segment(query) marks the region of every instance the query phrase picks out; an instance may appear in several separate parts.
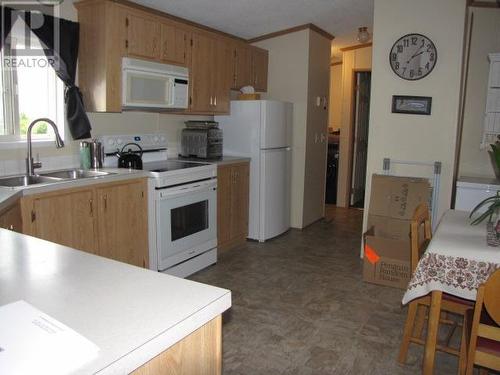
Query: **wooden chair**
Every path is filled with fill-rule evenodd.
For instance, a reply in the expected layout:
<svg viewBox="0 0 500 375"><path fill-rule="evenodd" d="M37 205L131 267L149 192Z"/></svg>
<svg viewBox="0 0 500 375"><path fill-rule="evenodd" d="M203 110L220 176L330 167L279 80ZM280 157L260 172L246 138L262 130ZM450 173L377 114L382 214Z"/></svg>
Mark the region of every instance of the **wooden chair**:
<svg viewBox="0 0 500 375"><path fill-rule="evenodd" d="M438 343L435 348L430 348L427 350L439 350L459 357L459 365L458 374L464 374L466 369L466 348L464 336L462 331L460 348L449 347L449 342L456 328L464 326L455 321L446 318L446 313L450 313L458 315L464 318L467 311L473 309L473 302L443 293L441 308L442 316L439 323L448 324L452 326L446 338L444 345ZM431 301L430 295L426 295L410 302L408 309L406 322L404 327L402 343L401 343L398 361L402 364L406 363L407 354L410 342L422 345L425 345L425 338L421 338ZM427 203L422 203L416 208L410 224L411 258L410 266L411 264L412 274L416 269L419 260L425 251L432 237L429 209Z"/></svg>
<svg viewBox="0 0 500 375"><path fill-rule="evenodd" d="M471 310L466 316L466 327L471 329L467 330L468 336L467 375L472 375L475 364L481 366L480 370L480 374L487 374L488 372L485 368L500 371L500 270L496 270L489 278L485 284L481 285L478 289L475 308L473 312Z"/></svg>

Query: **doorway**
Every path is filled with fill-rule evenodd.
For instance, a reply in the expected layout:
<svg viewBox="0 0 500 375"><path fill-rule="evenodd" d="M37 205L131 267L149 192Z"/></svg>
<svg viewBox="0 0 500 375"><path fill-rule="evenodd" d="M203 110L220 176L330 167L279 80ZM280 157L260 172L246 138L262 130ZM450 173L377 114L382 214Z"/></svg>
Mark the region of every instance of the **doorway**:
<svg viewBox="0 0 500 375"><path fill-rule="evenodd" d="M354 75L353 108L353 124L352 153L351 157L352 163L350 185L349 206L356 208L364 208L365 186L367 162L369 123L370 101L371 75L371 71L356 71Z"/></svg>

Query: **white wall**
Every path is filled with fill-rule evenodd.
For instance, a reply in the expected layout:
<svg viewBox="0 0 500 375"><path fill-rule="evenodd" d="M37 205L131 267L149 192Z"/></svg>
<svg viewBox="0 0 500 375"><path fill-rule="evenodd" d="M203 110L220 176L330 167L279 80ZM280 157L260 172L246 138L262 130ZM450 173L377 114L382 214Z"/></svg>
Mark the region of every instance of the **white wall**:
<svg viewBox="0 0 500 375"><path fill-rule="evenodd" d="M401 160L422 161L442 161L441 190L439 196L438 218L449 207L452 191L460 92L462 57L466 8L466 0L375 0L374 16L372 80L370 121L370 132L368 146L368 160L365 205L369 207L372 174L381 172L383 158L388 157ZM411 82L400 79L392 71L388 62L389 52L395 40L410 32L422 33L434 41L438 52L437 63L433 72L422 80ZM391 114L391 101L394 94L432 96L432 112L431 116ZM418 174L414 169L401 168L395 172L401 174ZM365 228L368 210L365 210Z"/></svg>
<svg viewBox="0 0 500 375"><path fill-rule="evenodd" d="M308 66L309 62L309 36L310 30L307 29L265 40L256 43L254 45L269 50L268 92L261 96L265 98L293 102L292 160L291 185L291 227L302 228L303 222L304 183L305 169L305 146L307 119Z"/></svg>
<svg viewBox="0 0 500 375"><path fill-rule="evenodd" d="M328 125L331 130L335 131L340 129L341 125L341 109L342 87L342 62L331 65L330 74L330 93L329 114L329 118Z"/></svg>
<svg viewBox="0 0 500 375"><path fill-rule="evenodd" d="M309 47L309 69L307 120L305 165L303 223L304 227L324 217L326 177L326 168L328 121L328 104L322 102L318 107L317 102L318 97L326 99L329 97L330 57L330 40L315 32L310 32Z"/></svg>
<svg viewBox="0 0 500 375"><path fill-rule="evenodd" d="M500 9L474 8L469 8L472 15L470 49L466 91L459 166L459 176L468 176L495 177L488 153L488 149L480 149L480 144L482 137L483 124L486 102L487 85L489 72L489 62L487 57L489 53L500 53Z"/></svg>

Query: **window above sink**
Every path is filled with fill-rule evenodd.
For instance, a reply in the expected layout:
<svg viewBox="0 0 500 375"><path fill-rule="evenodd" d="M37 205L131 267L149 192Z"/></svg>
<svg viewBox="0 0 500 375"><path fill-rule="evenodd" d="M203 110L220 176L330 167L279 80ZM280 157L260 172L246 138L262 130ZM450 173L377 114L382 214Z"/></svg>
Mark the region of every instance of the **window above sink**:
<svg viewBox="0 0 500 375"><path fill-rule="evenodd" d="M21 147L25 147L26 133L27 128L31 121L40 117L47 117L55 121L64 140L64 86L62 82L56 75L48 60L43 54L39 40L31 31L27 40L24 35L26 30L23 21L18 19L15 24L6 43L0 52L1 63L0 90L2 100L0 104L0 149L7 149ZM33 139L36 143L54 140L54 135L51 129L44 123L39 123L33 131ZM28 42L31 48L41 52L31 56L16 56L16 50L22 50Z"/></svg>

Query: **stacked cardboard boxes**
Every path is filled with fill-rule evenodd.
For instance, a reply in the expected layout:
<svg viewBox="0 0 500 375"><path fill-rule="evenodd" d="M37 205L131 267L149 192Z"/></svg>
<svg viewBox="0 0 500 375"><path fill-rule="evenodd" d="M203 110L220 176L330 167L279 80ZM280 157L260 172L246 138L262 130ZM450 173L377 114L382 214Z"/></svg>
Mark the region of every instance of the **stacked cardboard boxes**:
<svg viewBox="0 0 500 375"><path fill-rule="evenodd" d="M405 289L411 276L410 261L410 221L417 206L423 202L429 202L430 192L429 180L422 178L401 177L382 175L372 175L371 196L369 210L367 231L364 235L364 258L363 277L365 281L377 284L396 287Z"/></svg>

